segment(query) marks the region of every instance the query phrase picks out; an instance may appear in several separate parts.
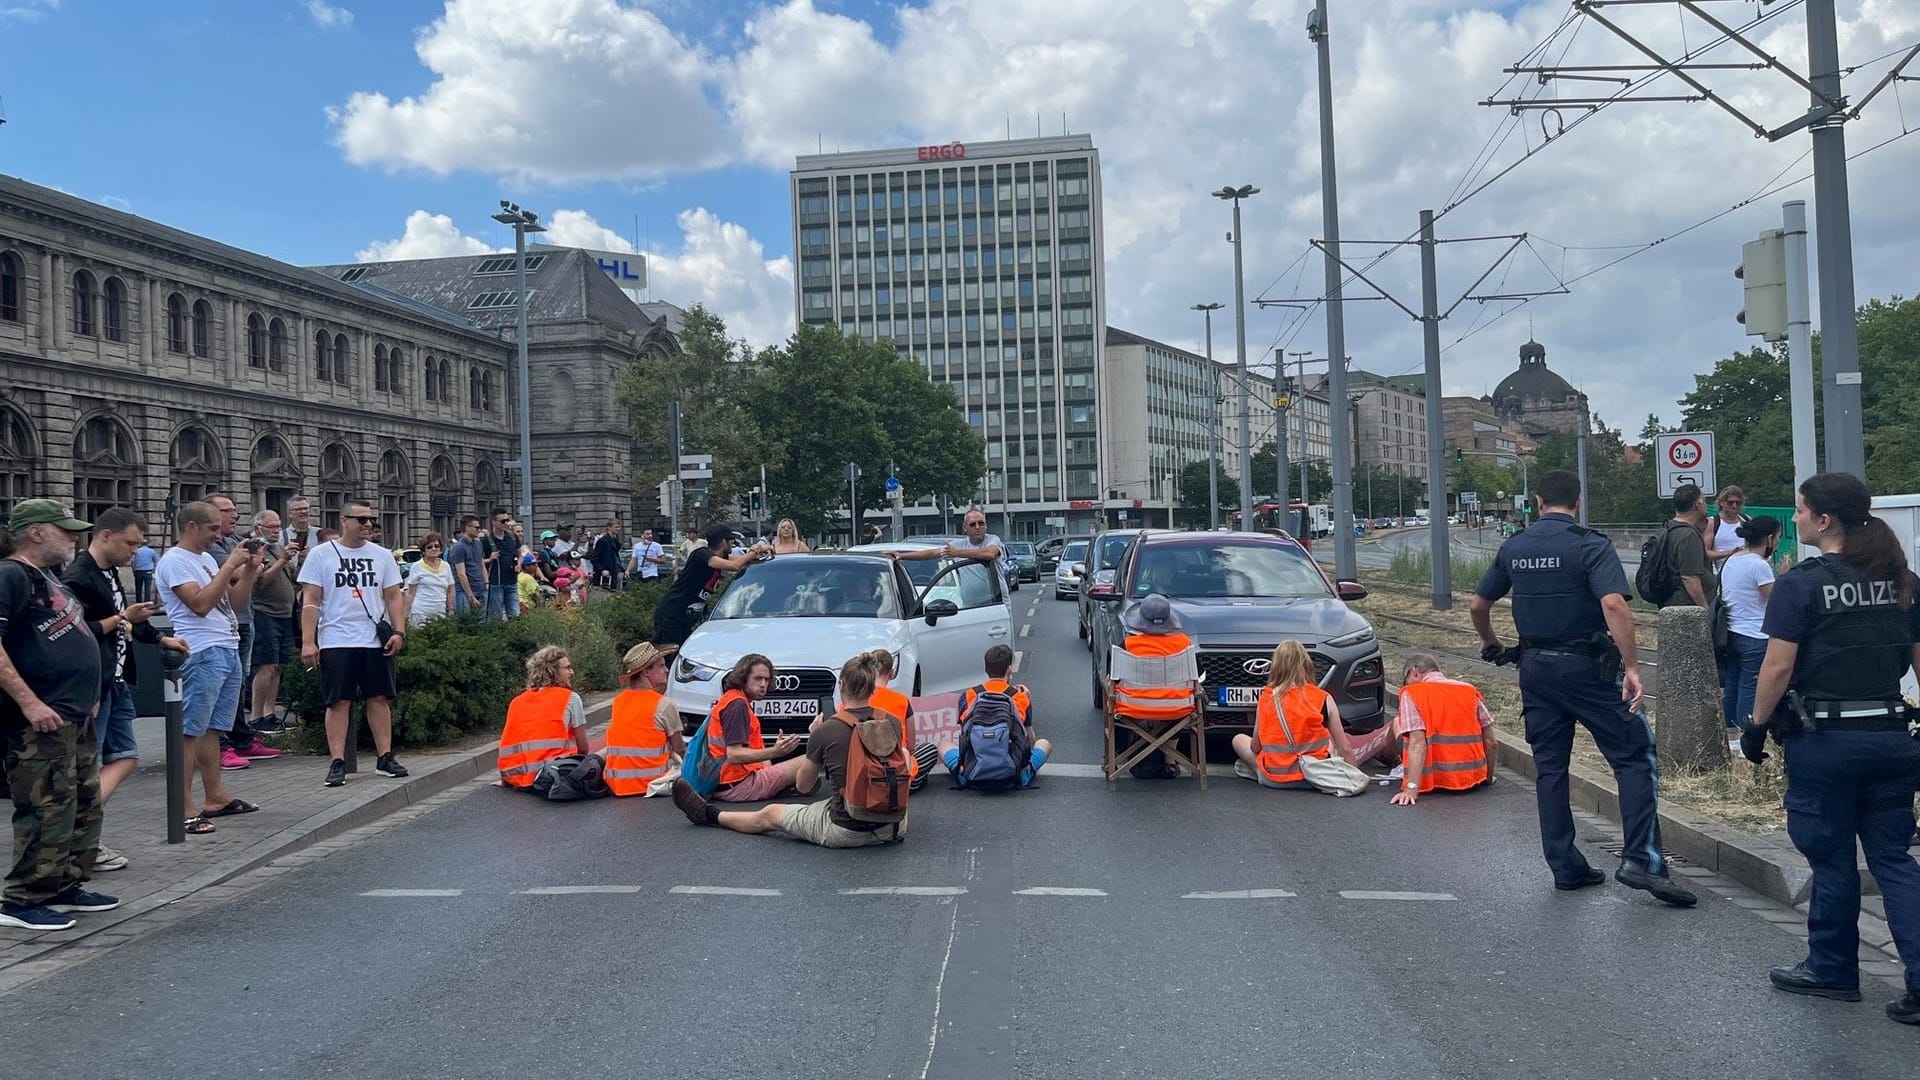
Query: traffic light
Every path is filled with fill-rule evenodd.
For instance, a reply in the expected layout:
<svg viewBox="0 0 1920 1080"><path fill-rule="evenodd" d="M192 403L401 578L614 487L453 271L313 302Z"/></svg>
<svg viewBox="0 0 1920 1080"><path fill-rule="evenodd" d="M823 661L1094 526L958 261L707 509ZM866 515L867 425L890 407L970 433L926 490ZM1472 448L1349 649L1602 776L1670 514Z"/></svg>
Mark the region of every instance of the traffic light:
<svg viewBox="0 0 1920 1080"><path fill-rule="evenodd" d="M756 520L760 519L763 515L764 509L763 494L760 488L754 487L750 494L751 517Z"/></svg>
<svg viewBox="0 0 1920 1080"><path fill-rule="evenodd" d="M1457 464L1464 464L1464 450L1460 447L1454 447L1454 462Z"/></svg>
<svg viewBox="0 0 1920 1080"><path fill-rule="evenodd" d="M1787 335L1787 301L1784 232L1778 229L1763 231L1757 240L1743 244L1741 265L1734 273L1744 284L1744 306L1737 318L1746 328L1746 334L1770 341L1784 340Z"/></svg>

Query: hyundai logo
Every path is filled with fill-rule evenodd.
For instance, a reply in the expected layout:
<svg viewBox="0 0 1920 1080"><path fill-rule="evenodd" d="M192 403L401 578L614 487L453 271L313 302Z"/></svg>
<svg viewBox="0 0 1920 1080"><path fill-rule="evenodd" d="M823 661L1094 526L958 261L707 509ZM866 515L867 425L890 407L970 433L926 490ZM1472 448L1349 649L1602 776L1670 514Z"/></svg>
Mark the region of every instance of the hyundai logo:
<svg viewBox="0 0 1920 1080"><path fill-rule="evenodd" d="M777 691L786 691L790 692L797 691L801 688L801 677L797 674L784 673L773 676L773 689Z"/></svg>
<svg viewBox="0 0 1920 1080"><path fill-rule="evenodd" d="M1270 658L1255 658L1245 661L1242 665L1243 671L1249 675L1262 676L1269 674L1272 665Z"/></svg>

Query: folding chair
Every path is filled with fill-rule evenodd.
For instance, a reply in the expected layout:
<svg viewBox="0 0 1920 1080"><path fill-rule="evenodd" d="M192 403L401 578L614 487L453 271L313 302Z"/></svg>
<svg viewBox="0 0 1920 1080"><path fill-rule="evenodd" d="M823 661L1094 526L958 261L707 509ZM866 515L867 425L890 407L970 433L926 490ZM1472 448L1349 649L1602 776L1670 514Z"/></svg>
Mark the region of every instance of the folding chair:
<svg viewBox="0 0 1920 1080"><path fill-rule="evenodd" d="M1160 657L1139 657L1118 646L1111 646L1104 710L1105 752L1103 767L1110 786L1122 771L1128 770L1155 751L1163 752L1171 762L1185 767L1197 778L1203 791L1207 786L1205 720L1196 650L1191 647L1176 654ZM1124 702L1159 708L1184 707L1187 711L1181 718L1162 721L1145 721L1121 714L1117 706ZM1185 698L1136 696L1130 690L1182 690ZM1116 751L1116 731L1132 732L1136 741L1123 751ZM1189 746L1184 753L1180 748L1180 738L1187 735ZM1141 726L1151 723L1160 730Z"/></svg>

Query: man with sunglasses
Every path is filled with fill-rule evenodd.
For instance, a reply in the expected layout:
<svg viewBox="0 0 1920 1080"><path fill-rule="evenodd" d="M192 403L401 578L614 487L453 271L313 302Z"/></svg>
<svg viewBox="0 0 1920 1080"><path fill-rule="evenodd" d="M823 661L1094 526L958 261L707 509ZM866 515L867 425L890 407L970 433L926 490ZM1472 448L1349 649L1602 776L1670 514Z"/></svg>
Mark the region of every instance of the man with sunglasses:
<svg viewBox="0 0 1920 1080"><path fill-rule="evenodd" d="M364 701L377 755L375 771L386 777L403 778L409 774L392 753L391 703L397 692L393 658L403 647L406 625L400 572L391 552L371 539L379 520L365 502L348 502L341 513L341 538L324 543L308 554L299 576L304 600L302 661L310 668L318 666L331 764L324 785L341 786L346 780L345 752L350 709L356 700Z"/></svg>
<svg viewBox="0 0 1920 1080"><path fill-rule="evenodd" d="M1723 562L1746 547L1746 541L1739 537L1737 531L1740 525L1750 520L1744 512L1745 498L1743 489L1736 485L1728 485L1720 494L1716 502L1717 515L1710 521L1705 537L1710 563L1717 572Z"/></svg>
<svg viewBox="0 0 1920 1080"><path fill-rule="evenodd" d="M495 506L493 510L491 531L479 537L483 563L486 568L486 582L485 617L489 620L498 620L518 616L520 610L517 586L520 541L511 528L511 513L504 507Z"/></svg>
<svg viewBox="0 0 1920 1080"><path fill-rule="evenodd" d="M987 524L984 512L978 509L971 509L963 517L964 538L938 547L929 547L908 552L888 551L889 557L900 560L917 561L947 557L971 559L997 566L1003 555L1003 545L999 536L987 532Z"/></svg>

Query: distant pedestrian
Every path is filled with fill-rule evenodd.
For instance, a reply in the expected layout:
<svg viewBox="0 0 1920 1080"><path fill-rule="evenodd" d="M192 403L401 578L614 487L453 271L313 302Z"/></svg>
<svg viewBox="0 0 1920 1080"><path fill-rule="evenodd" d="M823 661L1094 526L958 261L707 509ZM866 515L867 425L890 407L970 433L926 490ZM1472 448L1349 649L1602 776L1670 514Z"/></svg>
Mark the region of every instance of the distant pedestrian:
<svg viewBox="0 0 1920 1080"><path fill-rule="evenodd" d="M310 499L303 495L296 495L286 503L287 521L283 527L281 541L283 545L298 542L304 551L310 551L322 540L320 523L313 519Z"/></svg>
<svg viewBox="0 0 1920 1080"><path fill-rule="evenodd" d="M594 541L591 548L590 558L595 584L617 592L620 588L624 547L621 541L619 523L615 520L608 520L602 533Z"/></svg>
<svg viewBox="0 0 1920 1080"><path fill-rule="evenodd" d="M56 574L74 554L79 534L91 526L55 499L24 499L12 505L6 533L0 535L0 703L0 740L4 740L4 768L13 803L14 857L0 901L0 924L38 931L62 930L75 925L70 913L112 910L119 900L84 888L94 867L102 820L97 754L91 722L101 701L101 654L78 601Z"/></svg>
<svg viewBox="0 0 1920 1080"><path fill-rule="evenodd" d="M657 605L654 617L654 643L682 645L707 615L710 602L719 587L723 574L739 571L768 550L757 545L739 557L719 554L730 543L731 531L726 525L716 523L707 530L704 544L689 551L675 579Z"/></svg>
<svg viewBox="0 0 1920 1080"><path fill-rule="evenodd" d="M656 541L653 529L643 528L639 537L633 545L627 569L629 580L636 578L643 582L656 581L660 578L662 567L666 566L668 561L664 548Z"/></svg>
<svg viewBox="0 0 1920 1080"><path fill-rule="evenodd" d="M1000 567L1005 545L998 536L987 531L987 521L983 511L974 508L963 516L964 535L960 540L946 543L938 547L929 546L905 552L889 551L888 556L899 560L916 561L947 557L970 559Z"/></svg>
<svg viewBox="0 0 1920 1080"><path fill-rule="evenodd" d="M252 604L253 586L265 564L263 560L239 571L226 596L232 607L239 634L238 654L241 667L241 712L230 729L221 732L221 768L230 771L247 768L253 759L278 757L278 752L259 743L249 722L247 704L250 688L254 631ZM219 515L221 534L209 547L208 552L216 561L222 561L251 537L251 530L241 526L237 507L232 497L217 493L205 497Z"/></svg>
<svg viewBox="0 0 1920 1080"><path fill-rule="evenodd" d="M1710 610L1719 585L1711 572L1704 537L1709 523L1699 486L1688 483L1676 487L1673 498L1675 515L1670 524L1664 552L1669 572L1678 585L1666 598L1659 601L1660 607L1695 606ZM1672 528L1676 524L1688 525L1690 529Z"/></svg>
<svg viewBox="0 0 1920 1080"><path fill-rule="evenodd" d="M455 584L454 609L457 614L470 609L485 613L488 594L488 568L482 548L480 518L476 515L469 514L462 517L460 534L446 554L447 561L453 567Z"/></svg>
<svg viewBox="0 0 1920 1080"><path fill-rule="evenodd" d="M256 513L254 535L267 542L262 557L264 565L255 579L252 592L253 626L251 665L251 709L248 724L255 735L273 734L285 728L277 713L278 700L285 663L298 648L294 614L298 598L297 569L304 547L299 539L286 544L279 540L285 534L274 511L267 510ZM251 760L279 755L255 738L241 754Z"/></svg>
<svg viewBox="0 0 1920 1080"><path fill-rule="evenodd" d="M324 783L333 788L346 781L345 753L350 710L355 700L364 701L367 724L376 747L376 773L393 778L405 778L409 771L398 763L392 751L391 708L397 693L393 658L404 646L406 627L399 569L390 551L366 538L377 520L367 503L353 500L342 509L342 539L328 542L308 555L299 578L305 603L302 660L309 668L318 667L331 762Z"/></svg>
<svg viewBox="0 0 1920 1080"><path fill-rule="evenodd" d="M1747 545L1738 534L1739 526L1751 519L1743 512L1746 502L1743 489L1736 485L1730 485L1723 489L1716 501L1716 515L1710 519L1705 535L1708 559L1717 571L1728 558L1742 550Z"/></svg>
<svg viewBox="0 0 1920 1080"><path fill-rule="evenodd" d="M809 551L809 547L798 531L795 522L790 518L781 518L777 524L771 548L774 554L779 555L802 553Z"/></svg>
<svg viewBox="0 0 1920 1080"><path fill-rule="evenodd" d="M554 537L551 549L556 557L563 560L566 556L577 548L573 538L574 526L570 523L562 523L556 526Z"/></svg>
<svg viewBox="0 0 1920 1080"><path fill-rule="evenodd" d="M1759 673L1768 645L1763 621L1775 578L1771 562L1782 526L1776 518L1761 516L1747 521L1738 527L1738 537L1743 546L1722 564L1720 585L1728 610L1727 654L1722 664L1722 680L1724 720L1735 740L1751 718Z"/></svg>
<svg viewBox="0 0 1920 1080"><path fill-rule="evenodd" d="M159 555L148 540L143 537L141 545L134 551L131 562L135 593L135 602L150 603L155 599L153 581Z"/></svg>
<svg viewBox="0 0 1920 1080"><path fill-rule="evenodd" d="M482 560L487 572L486 619L501 620L518 614L520 605L518 586L520 543L510 527L511 515L505 507L495 507L492 513L492 528L480 537Z"/></svg>
<svg viewBox="0 0 1920 1080"><path fill-rule="evenodd" d="M455 570L443 557L445 542L440 532L428 532L420 539L421 558L411 569L405 582L407 625L412 627L450 616L454 613Z"/></svg>

